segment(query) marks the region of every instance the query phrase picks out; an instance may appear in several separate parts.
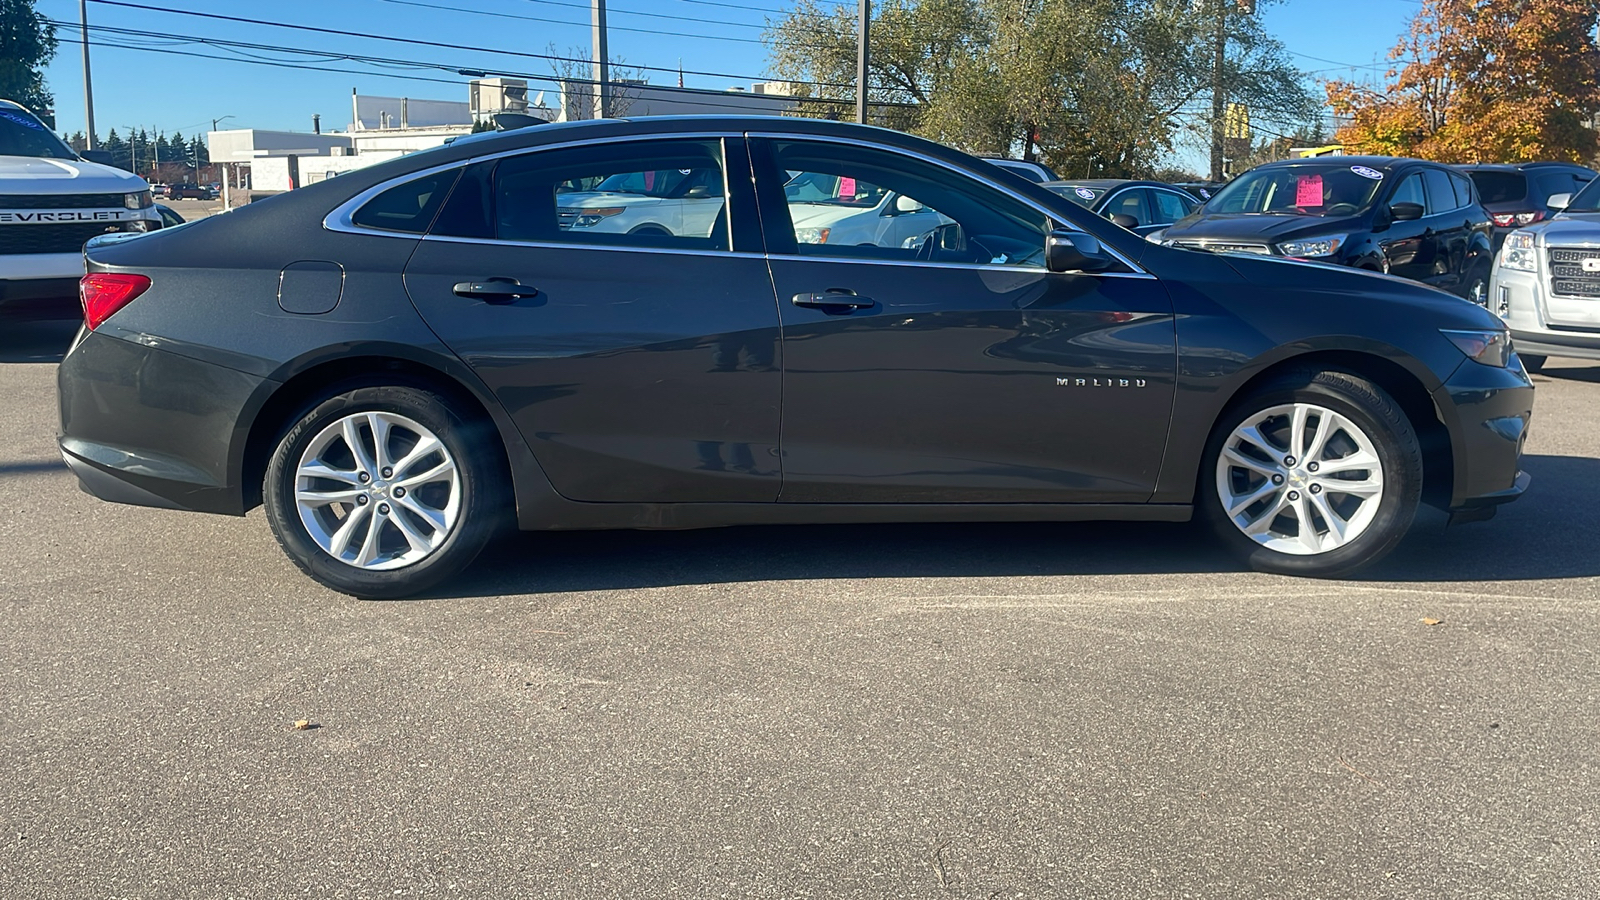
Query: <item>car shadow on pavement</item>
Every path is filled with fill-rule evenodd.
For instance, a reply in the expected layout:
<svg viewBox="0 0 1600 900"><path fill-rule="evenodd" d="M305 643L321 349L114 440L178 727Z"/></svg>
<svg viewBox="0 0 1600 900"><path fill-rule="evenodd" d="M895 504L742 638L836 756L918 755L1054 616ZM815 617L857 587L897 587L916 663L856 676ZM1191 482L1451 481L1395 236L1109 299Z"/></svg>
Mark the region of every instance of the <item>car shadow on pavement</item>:
<svg viewBox="0 0 1600 900"><path fill-rule="evenodd" d="M63 358L81 323L79 318L44 319L0 317L0 363L58 363Z"/></svg>
<svg viewBox="0 0 1600 900"><path fill-rule="evenodd" d="M508 536L486 551L474 567L432 597L461 597L635 589L678 585L815 579L1239 573L1247 569L1225 553L1205 528L1195 524L1112 523L956 524L743 527L689 531L525 533ZM1503 509L1494 520L1444 529L1439 512L1419 516L1419 527L1385 560L1354 577L1365 582L1484 582L1600 576L1600 460L1585 457L1527 456L1523 463L1534 479L1528 495Z"/></svg>
<svg viewBox="0 0 1600 900"><path fill-rule="evenodd" d="M1536 386L1546 380L1577 381L1600 384L1600 366L1548 366L1532 377Z"/></svg>

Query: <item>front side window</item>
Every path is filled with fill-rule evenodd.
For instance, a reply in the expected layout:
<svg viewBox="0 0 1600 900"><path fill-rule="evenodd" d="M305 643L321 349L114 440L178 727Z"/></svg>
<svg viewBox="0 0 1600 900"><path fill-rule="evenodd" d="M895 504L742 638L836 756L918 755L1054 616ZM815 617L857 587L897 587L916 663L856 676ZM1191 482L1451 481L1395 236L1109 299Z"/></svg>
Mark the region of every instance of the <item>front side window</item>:
<svg viewBox="0 0 1600 900"><path fill-rule="evenodd" d="M1426 208L1426 199L1423 186L1422 173L1415 173L1404 178L1398 186L1393 197L1389 201L1390 206L1402 203L1413 203Z"/></svg>
<svg viewBox="0 0 1600 900"><path fill-rule="evenodd" d="M788 218L787 235L774 236L773 252L865 259L1042 266L1044 242L1050 226L1048 217L963 174L879 149L827 142L773 141L769 145L782 188L781 208ZM789 251L787 237L792 236L794 251Z"/></svg>
<svg viewBox="0 0 1600 900"><path fill-rule="evenodd" d="M1171 224L1188 215L1198 204L1190 197L1180 195L1175 192L1160 190L1151 190L1151 194L1155 199L1156 215L1153 224L1159 224L1164 225Z"/></svg>
<svg viewBox="0 0 1600 900"><path fill-rule="evenodd" d="M1144 226L1152 223L1151 215L1147 207L1145 191L1137 189L1125 191L1114 196L1103 211L1103 215L1108 219L1120 215L1125 215L1135 219L1138 226Z"/></svg>
<svg viewBox="0 0 1600 900"><path fill-rule="evenodd" d="M694 250L728 250L729 244L721 141L662 140L532 153L502 161L494 175L493 203L496 234L500 240L633 246Z"/></svg>

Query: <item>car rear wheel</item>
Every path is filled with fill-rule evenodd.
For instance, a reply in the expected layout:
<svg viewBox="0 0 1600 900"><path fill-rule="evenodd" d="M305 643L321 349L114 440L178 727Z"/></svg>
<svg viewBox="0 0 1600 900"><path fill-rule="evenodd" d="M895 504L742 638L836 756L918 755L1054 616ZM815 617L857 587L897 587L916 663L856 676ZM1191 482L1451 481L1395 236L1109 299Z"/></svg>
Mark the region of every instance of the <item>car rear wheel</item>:
<svg viewBox="0 0 1600 900"><path fill-rule="evenodd" d="M1382 558L1402 540L1413 521L1422 490L1421 448L1409 420L1382 388L1353 374L1336 371L1299 371L1278 376L1229 408L1211 437L1200 483L1199 511L1229 547L1260 571L1323 577L1342 575Z"/></svg>
<svg viewBox="0 0 1600 900"><path fill-rule="evenodd" d="M422 388L390 385L350 389L317 403L280 440L270 462L263 487L264 504L275 537L295 564L317 581L333 589L362 598L381 599L413 595L434 586L467 567L498 528L505 497L496 458L483 449L493 437L473 433L489 426L464 419L445 397Z"/></svg>

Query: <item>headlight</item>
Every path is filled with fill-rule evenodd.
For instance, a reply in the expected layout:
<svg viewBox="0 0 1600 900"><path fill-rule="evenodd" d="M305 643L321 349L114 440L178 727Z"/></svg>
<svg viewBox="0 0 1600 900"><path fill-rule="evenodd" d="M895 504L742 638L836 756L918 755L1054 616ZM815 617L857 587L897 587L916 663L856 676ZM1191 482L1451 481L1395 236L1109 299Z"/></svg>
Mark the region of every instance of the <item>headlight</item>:
<svg viewBox="0 0 1600 900"><path fill-rule="evenodd" d="M124 200L124 204L126 208L134 210L152 208L153 200L149 190L139 192L126 194Z"/></svg>
<svg viewBox="0 0 1600 900"><path fill-rule="evenodd" d="M803 244L823 244L827 243L831 229L826 227L803 227L795 229L796 241Z"/></svg>
<svg viewBox="0 0 1600 900"><path fill-rule="evenodd" d="M1307 258L1326 257L1334 254L1347 242L1348 234L1338 234L1285 242L1278 245L1279 252L1285 256Z"/></svg>
<svg viewBox="0 0 1600 900"><path fill-rule="evenodd" d="M617 206L616 208L564 208L558 209L558 214L563 218L571 217L570 224L564 227L591 227L598 224L606 218L620 214L626 210Z"/></svg>
<svg viewBox="0 0 1600 900"><path fill-rule="evenodd" d="M1469 358L1481 364L1504 368L1507 364L1512 350L1509 332L1505 330L1441 330L1441 334L1449 340Z"/></svg>
<svg viewBox="0 0 1600 900"><path fill-rule="evenodd" d="M1534 233L1526 231L1514 231L1507 236L1501 251L1499 263L1504 268L1522 271L1533 272L1537 270L1537 255Z"/></svg>

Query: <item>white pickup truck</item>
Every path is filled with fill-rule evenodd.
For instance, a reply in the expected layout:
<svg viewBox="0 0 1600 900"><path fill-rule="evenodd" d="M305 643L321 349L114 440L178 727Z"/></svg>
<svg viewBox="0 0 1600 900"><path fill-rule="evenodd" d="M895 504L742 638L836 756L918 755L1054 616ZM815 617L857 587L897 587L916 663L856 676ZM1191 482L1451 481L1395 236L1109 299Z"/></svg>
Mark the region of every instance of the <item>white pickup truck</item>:
<svg viewBox="0 0 1600 900"><path fill-rule="evenodd" d="M84 272L82 246L91 238L104 233L153 231L162 227L162 219L153 205L148 183L127 171L83 159L26 109L12 101L0 100L0 316L12 311L70 309L77 299L77 282Z"/></svg>

